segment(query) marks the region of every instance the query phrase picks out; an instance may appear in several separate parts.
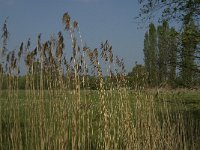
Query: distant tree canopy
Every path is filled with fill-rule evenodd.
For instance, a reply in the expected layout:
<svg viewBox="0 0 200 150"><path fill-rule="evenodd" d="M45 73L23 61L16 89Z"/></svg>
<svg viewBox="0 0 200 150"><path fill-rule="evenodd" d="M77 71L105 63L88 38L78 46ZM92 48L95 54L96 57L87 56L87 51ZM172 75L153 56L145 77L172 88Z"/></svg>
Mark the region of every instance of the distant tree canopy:
<svg viewBox="0 0 200 150"><path fill-rule="evenodd" d="M145 67L148 73L148 84L152 86L155 86L161 83L166 82L173 82L175 78L176 74L177 50L177 33L175 29L174 28L170 28L168 22L166 21L161 25L156 28L154 24L152 22L149 26L149 31L145 33L144 44L144 50L143 48L144 54L144 61Z"/></svg>
<svg viewBox="0 0 200 150"><path fill-rule="evenodd" d="M143 88L147 86L147 83L148 73L145 67L145 66L136 63L134 67L133 67L131 72L129 73L128 74L127 78L129 83L129 87L133 89L139 89Z"/></svg>
<svg viewBox="0 0 200 150"><path fill-rule="evenodd" d="M147 82L149 86L157 86L162 85L165 83L169 85L174 85L177 83L178 85L190 87L196 85L200 85L200 68L199 61L200 55L198 47L199 47L199 39L192 37L199 32L198 26L195 25L194 22L190 22L190 24L184 26L183 32L176 31L175 28L169 28L169 22L165 21L157 27L152 23L149 25L149 29L146 33L144 39L144 50L143 48L144 56L144 66L148 74ZM178 83L177 81L178 78Z"/></svg>
<svg viewBox="0 0 200 150"><path fill-rule="evenodd" d="M174 20L180 22L184 22L185 20L189 21L192 19L198 22L199 20L200 22L200 0L138 0L138 1L141 5L140 11L139 13L139 17L144 21L151 18L155 16L156 12L158 15L160 11L161 16L159 18L160 21L167 20Z"/></svg>
<svg viewBox="0 0 200 150"><path fill-rule="evenodd" d="M154 24L151 23L149 26L149 31L145 34L144 45L144 61L146 69L149 73L148 82L151 86L156 85L166 81L172 83L173 83L178 79L178 84L186 86L190 86L194 85L199 82L200 74L200 30L199 26L200 20L200 0L138 0L141 6L138 18L143 23L158 17L158 20L162 25L155 28ZM179 32L172 28L169 27L169 21L172 21L177 24L181 25Z"/></svg>

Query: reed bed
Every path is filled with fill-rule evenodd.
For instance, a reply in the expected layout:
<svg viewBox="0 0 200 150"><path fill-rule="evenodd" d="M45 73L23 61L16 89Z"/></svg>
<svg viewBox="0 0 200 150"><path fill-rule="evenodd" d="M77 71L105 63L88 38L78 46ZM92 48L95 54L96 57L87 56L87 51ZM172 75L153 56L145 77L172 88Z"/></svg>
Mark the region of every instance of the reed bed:
<svg viewBox="0 0 200 150"><path fill-rule="evenodd" d="M97 149L101 150L134 149L138 150L161 149L198 149L200 138L199 122L193 120L178 109L182 103L171 105L164 100L167 98L161 95L146 91L143 86L131 91L129 90L126 75L125 67L122 59L114 56L112 47L108 41L102 42L100 49L91 50L88 46L84 46L78 22L72 20L68 13L65 13L62 19L66 33L70 37L72 56L65 56L65 52L66 48L63 33L59 32L57 37L51 37L50 40L43 42L39 33L36 48L31 50L30 40L26 43L21 43L19 51L7 52L6 55L1 54L1 59L0 88L1 113L0 118L0 149L60 149L74 149L72 150L85 149L90 150ZM25 90L20 90L19 86L20 78L20 72L22 69L25 62L26 69L25 78ZM89 82L91 76L93 77L97 90L91 90ZM7 36L5 36L3 47L6 49ZM7 89L1 88L4 83Z"/></svg>

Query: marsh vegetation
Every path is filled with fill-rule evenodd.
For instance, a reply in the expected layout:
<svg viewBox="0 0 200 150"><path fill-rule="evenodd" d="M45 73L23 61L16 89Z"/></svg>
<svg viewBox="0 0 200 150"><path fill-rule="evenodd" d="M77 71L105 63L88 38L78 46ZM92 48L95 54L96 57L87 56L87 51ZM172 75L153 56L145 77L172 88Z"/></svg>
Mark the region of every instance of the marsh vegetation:
<svg viewBox="0 0 200 150"><path fill-rule="evenodd" d="M185 91L177 90L168 90L164 92L159 88L148 89L145 84L136 84L146 80L145 76L140 76L133 89L129 88L130 83L126 76L125 66L122 58L114 55L112 47L108 41L102 42L99 48L91 49L83 44L78 22L72 20L68 13L65 13L62 19L66 33L59 32L57 37L52 37L46 41L42 41L41 34L39 34L36 46L32 50L30 39L27 43L22 42L17 51L7 51L8 33L5 22L3 29L3 38L1 55L0 90L0 122L0 149L88 149L104 149L108 150L115 149L147 149L198 149L200 146L200 117L199 119L200 96L198 90ZM68 51L72 51L70 56L65 53L66 50L65 41L63 34L67 34L70 37L71 47Z"/></svg>

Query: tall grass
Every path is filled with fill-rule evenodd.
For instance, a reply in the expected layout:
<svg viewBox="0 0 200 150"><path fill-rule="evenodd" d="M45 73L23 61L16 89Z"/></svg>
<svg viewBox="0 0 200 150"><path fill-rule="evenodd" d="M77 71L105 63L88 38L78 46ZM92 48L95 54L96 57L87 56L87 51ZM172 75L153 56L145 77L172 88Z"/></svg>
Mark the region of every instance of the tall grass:
<svg viewBox="0 0 200 150"><path fill-rule="evenodd" d="M65 13L62 19L66 30L65 34L68 34L71 44L72 56L65 56L64 52L66 49L63 33L59 32L57 38L51 37L49 41L42 42L41 35L38 35L37 46L31 51L30 39L26 44L22 43L18 51L8 52L7 55L1 55L1 60L5 60L1 64L0 84L1 86L0 92L1 96L0 100L1 104L0 133L0 149L88 149L104 149L108 150L113 149L189 149L198 149L200 140L199 136L198 122L194 122L191 118L185 118L184 114L178 109L181 103L172 106L168 104L163 96L145 91L142 87L132 91L129 90L125 72L125 67L122 59L114 56L112 47L107 41L102 43L100 49L91 50L89 47L83 46L82 38L79 26L77 21L72 21L68 13ZM24 71L22 67L25 61L26 67L26 90L19 90L19 85L20 71ZM97 90L90 90L89 80L90 76L94 77ZM6 85L7 89L2 89L3 80L7 81ZM3 44L4 50L6 44ZM77 42L80 41L80 46Z"/></svg>

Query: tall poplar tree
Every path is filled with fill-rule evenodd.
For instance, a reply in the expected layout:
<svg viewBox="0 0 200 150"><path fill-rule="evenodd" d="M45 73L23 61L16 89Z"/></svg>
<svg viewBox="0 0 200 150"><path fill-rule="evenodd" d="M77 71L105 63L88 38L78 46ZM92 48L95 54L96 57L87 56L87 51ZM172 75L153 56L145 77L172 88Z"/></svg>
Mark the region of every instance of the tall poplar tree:
<svg viewBox="0 0 200 150"><path fill-rule="evenodd" d="M166 83L173 84L176 78L177 58L178 39L177 36L178 34L174 28L170 28L168 22L164 21L162 25L158 26L156 31L154 24L150 24L149 27L149 31L145 34L144 45L144 57L145 67L149 75L148 82L150 85L154 86L162 83Z"/></svg>
<svg viewBox="0 0 200 150"><path fill-rule="evenodd" d="M145 34L144 45L144 60L146 69L149 75L148 76L148 83L152 86L158 85L157 84L157 35L155 26L152 22L149 26L149 31Z"/></svg>
<svg viewBox="0 0 200 150"><path fill-rule="evenodd" d="M178 33L175 29L176 28L171 28L169 32L169 43L168 58L169 56L168 65L168 82L171 84L173 84L176 78L177 63L177 59L178 45L178 38L179 34Z"/></svg>
<svg viewBox="0 0 200 150"><path fill-rule="evenodd" d="M157 30L158 36L158 68L159 82L161 82L161 83L166 81L168 76L167 77L168 73L168 68L169 52L170 47L169 42L170 44L169 39L170 39L169 36L169 26L167 21L164 21L162 25L160 27L159 25Z"/></svg>
<svg viewBox="0 0 200 150"><path fill-rule="evenodd" d="M158 26L157 33L158 31L158 71L159 79L160 83L164 82L173 83L176 77L177 56L178 44L178 37L177 39L178 34L174 28L170 28L168 22L166 21L164 21L162 25Z"/></svg>
<svg viewBox="0 0 200 150"><path fill-rule="evenodd" d="M157 85L158 78L157 77L157 34L155 26L152 22L149 26L149 46L150 62L150 70L149 74L150 80L150 84L153 86Z"/></svg>
<svg viewBox="0 0 200 150"><path fill-rule="evenodd" d="M148 72L150 72L150 62L149 47L149 36L148 32L145 33L144 44L144 50L143 48L144 56L144 61L145 67Z"/></svg>
<svg viewBox="0 0 200 150"><path fill-rule="evenodd" d="M196 60L195 55L197 48L197 46L199 42L198 38L194 38L198 31L198 27L195 24L193 20L190 20L192 21L186 23L184 26L184 30L181 35L182 48L181 55L181 65L180 63L181 71L181 77L185 85L191 86L193 81L194 75L195 77L195 73L197 70L197 65L195 61Z"/></svg>

